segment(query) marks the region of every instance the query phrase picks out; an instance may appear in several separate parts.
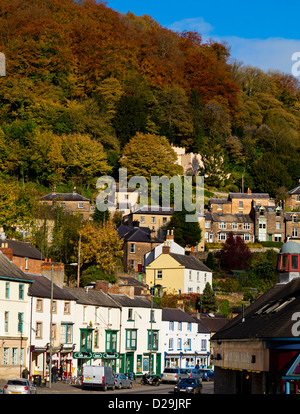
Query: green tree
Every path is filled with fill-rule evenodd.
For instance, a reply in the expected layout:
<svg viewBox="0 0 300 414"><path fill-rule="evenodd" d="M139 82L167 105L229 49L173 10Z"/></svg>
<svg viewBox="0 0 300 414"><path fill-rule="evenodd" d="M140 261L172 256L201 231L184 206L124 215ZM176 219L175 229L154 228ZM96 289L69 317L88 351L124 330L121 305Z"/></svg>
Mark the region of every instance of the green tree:
<svg viewBox="0 0 300 414"><path fill-rule="evenodd" d="M210 284L207 282L204 289L200 299L201 303L201 311L205 313L216 312L218 307L217 306L217 301L216 296Z"/></svg>
<svg viewBox="0 0 300 414"><path fill-rule="evenodd" d="M174 241L183 247L192 247L197 246L201 239L201 230L200 226L198 222L189 222L186 220L186 216L193 213L186 211L183 207L182 211L174 211L172 215L170 220L167 225L167 229L174 230Z"/></svg>

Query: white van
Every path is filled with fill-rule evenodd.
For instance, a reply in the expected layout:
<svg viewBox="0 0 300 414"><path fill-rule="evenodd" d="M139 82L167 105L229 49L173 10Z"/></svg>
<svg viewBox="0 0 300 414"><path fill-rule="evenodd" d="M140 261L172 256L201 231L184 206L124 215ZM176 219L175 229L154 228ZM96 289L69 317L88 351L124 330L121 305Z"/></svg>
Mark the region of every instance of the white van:
<svg viewBox="0 0 300 414"><path fill-rule="evenodd" d="M101 387L105 392L108 388L115 389L115 381L112 368L107 366L83 365L82 388L93 387Z"/></svg>

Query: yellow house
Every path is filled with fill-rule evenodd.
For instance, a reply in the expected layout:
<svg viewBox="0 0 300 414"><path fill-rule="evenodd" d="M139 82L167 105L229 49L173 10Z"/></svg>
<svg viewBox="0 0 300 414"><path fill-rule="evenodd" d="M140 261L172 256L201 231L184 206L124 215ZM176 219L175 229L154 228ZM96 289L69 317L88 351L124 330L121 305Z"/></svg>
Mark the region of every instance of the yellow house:
<svg viewBox="0 0 300 414"><path fill-rule="evenodd" d="M179 294L196 293L201 294L203 291L207 282L212 286L212 271L207 267L193 255L185 255L169 252L169 246L165 245L163 248L163 252L146 267L146 283L150 289L155 286L160 287L165 292L171 294Z"/></svg>

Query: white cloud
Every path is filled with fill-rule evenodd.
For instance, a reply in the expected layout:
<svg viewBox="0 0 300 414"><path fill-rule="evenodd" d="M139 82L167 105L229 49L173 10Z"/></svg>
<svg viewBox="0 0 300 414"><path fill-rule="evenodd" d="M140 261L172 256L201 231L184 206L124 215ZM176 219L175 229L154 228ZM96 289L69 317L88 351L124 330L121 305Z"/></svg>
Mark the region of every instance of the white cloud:
<svg viewBox="0 0 300 414"><path fill-rule="evenodd" d="M189 31L196 31L200 33L201 34L207 34L211 32L214 28L213 27L210 23L203 21L205 20L201 17L197 17L197 18L184 19L173 23L167 27L171 30L181 32L186 30Z"/></svg>
<svg viewBox="0 0 300 414"><path fill-rule="evenodd" d="M185 30L191 31L196 30L202 35L203 41L212 40L220 42L226 42L230 48L230 53L232 58L242 62L246 65L250 65L261 69L266 72L269 70L278 70L285 73L297 75L299 73L298 77L300 78L300 63L292 59L293 55L298 52L300 53L300 40L280 38L271 37L266 39L255 38L249 39L236 36L219 36L212 33L214 30L213 26L201 17L197 17L174 22L167 27L172 30L181 32Z"/></svg>

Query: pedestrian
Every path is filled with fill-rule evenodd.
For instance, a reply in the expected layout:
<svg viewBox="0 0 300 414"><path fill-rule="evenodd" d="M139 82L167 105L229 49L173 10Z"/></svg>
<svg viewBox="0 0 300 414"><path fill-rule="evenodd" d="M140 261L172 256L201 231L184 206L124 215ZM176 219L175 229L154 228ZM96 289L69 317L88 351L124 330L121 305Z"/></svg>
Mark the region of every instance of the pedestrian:
<svg viewBox="0 0 300 414"><path fill-rule="evenodd" d="M63 367L61 363L59 370L59 376L61 382L63 378Z"/></svg>
<svg viewBox="0 0 300 414"><path fill-rule="evenodd" d="M25 368L22 372L22 378L28 379L29 373L28 369L26 366Z"/></svg>
<svg viewBox="0 0 300 414"><path fill-rule="evenodd" d="M57 380L57 374L58 370L56 365L53 365L51 372L52 372L52 382L55 382L56 384Z"/></svg>

